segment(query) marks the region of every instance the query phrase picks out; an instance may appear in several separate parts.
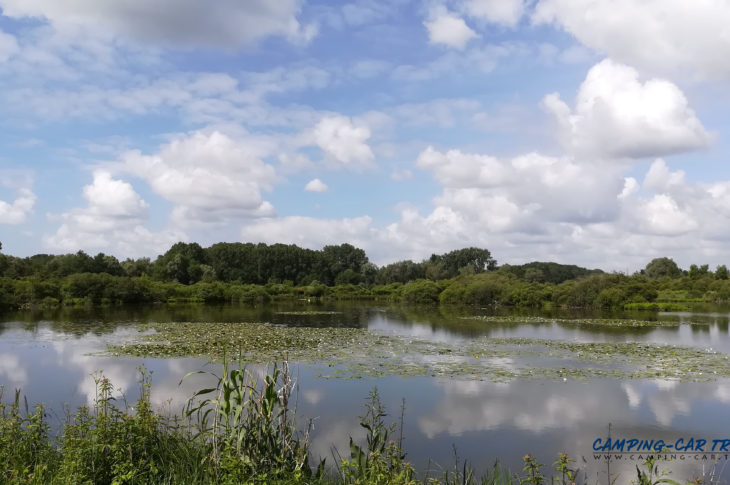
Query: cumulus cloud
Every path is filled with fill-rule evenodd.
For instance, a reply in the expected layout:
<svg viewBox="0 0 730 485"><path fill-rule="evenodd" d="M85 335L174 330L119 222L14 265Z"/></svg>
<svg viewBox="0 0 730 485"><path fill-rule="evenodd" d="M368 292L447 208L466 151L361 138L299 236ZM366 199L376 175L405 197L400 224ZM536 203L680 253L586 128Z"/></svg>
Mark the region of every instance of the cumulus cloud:
<svg viewBox="0 0 730 485"><path fill-rule="evenodd" d="M80 249L109 251L126 256L141 256L160 251L178 240L185 239L185 235L176 231L151 232L143 225L147 216L148 205L137 193L129 183L115 178L108 171L98 170L93 173L93 182L83 188L83 196L87 201L87 207L71 209L60 216L62 223L56 233L45 238L46 245L52 248L69 251L76 251Z"/></svg>
<svg viewBox="0 0 730 485"><path fill-rule="evenodd" d="M35 194L29 188L19 188L15 199L10 203L0 200L0 224L20 224L26 221L27 216L32 210L36 200Z"/></svg>
<svg viewBox="0 0 730 485"><path fill-rule="evenodd" d="M3 15L15 18L44 18L58 29L65 31L95 31L105 35L122 36L144 43L153 42L176 46L207 46L235 48L251 45L269 36L282 36L293 42L308 42L316 33L316 27L310 25L304 26L296 19L302 5L299 0L283 0L274 2L263 0L200 2L196 0L164 0L153 2L134 0L122 2L101 2L94 0L59 0L52 2L41 0L0 0Z"/></svg>
<svg viewBox="0 0 730 485"><path fill-rule="evenodd" d="M253 221L242 229L241 233L242 239L246 241L270 243L289 243L312 249L320 249L325 245L347 242L364 249L370 248L373 238L372 219L367 216L339 219L322 219L298 216L260 219Z"/></svg>
<svg viewBox="0 0 730 485"><path fill-rule="evenodd" d="M503 185L508 182L510 175L508 166L491 156L475 154L466 154L458 150L450 150L445 153L440 152L429 146L428 148L421 152L417 159L418 167L432 172L439 182L449 187L471 187L476 186L485 187Z"/></svg>
<svg viewBox="0 0 730 485"><path fill-rule="evenodd" d="M323 192L327 192L329 189L327 185L319 179L315 178L309 182L305 186L305 191L322 193Z"/></svg>
<svg viewBox="0 0 730 485"><path fill-rule="evenodd" d="M697 221L689 212L680 208L677 202L670 196L666 194L656 194L650 199L640 204L638 214L643 223L640 229L651 234L672 236L687 233L691 231L696 230L698 226Z"/></svg>
<svg viewBox="0 0 730 485"><path fill-rule="evenodd" d="M633 0L540 0L532 17L535 23L550 23L560 26L587 46L618 60L640 68L663 72L690 74L703 78L727 79L730 75L730 38L727 28L730 23L730 4L724 1L700 0L689 2L682 0L647 0L638 2Z"/></svg>
<svg viewBox="0 0 730 485"><path fill-rule="evenodd" d="M472 17L485 20L491 23L501 24L507 26L515 26L523 15L525 6L523 0L467 0L464 4L465 12Z"/></svg>
<svg viewBox="0 0 730 485"><path fill-rule="evenodd" d="M661 79L650 79L642 83L636 70L628 66L606 59L591 68L579 89L573 110L555 93L544 97L544 105L554 116L559 126L561 138L567 149L582 155L637 158L666 155L704 147L710 142L710 136L696 116L681 90L671 82Z"/></svg>
<svg viewBox="0 0 730 485"><path fill-rule="evenodd" d="M686 264L706 258L719 264L721 255L730 256L725 247L730 235L730 217L730 181L710 184L696 184L686 181L683 171L671 171L663 160L658 159L649 167L641 185L634 177L623 177L624 168L617 164L583 162L571 157L556 158L534 153L507 159L452 150L441 152L429 146L418 158L417 165L432 174L443 186L442 192L433 199L434 209L423 215L411 207L401 211L399 220L377 231L378 242L400 257L422 258L433 252L441 252L472 245L487 247L503 262L526 262L534 253L548 259L613 269L638 269L655 256L669 254Z"/></svg>
<svg viewBox="0 0 730 485"><path fill-rule="evenodd" d="M535 217L529 224L538 232L542 219L554 222L599 221L610 219L616 212L615 196L622 190L623 182L617 169L609 166L596 167L565 157L561 158L551 157L534 152L509 159L499 159L486 155L462 153L458 150L450 150L444 153L429 147L420 154L417 161L419 167L432 173L445 189L441 196L436 198L436 202L461 211L468 211L469 216L490 225L512 213ZM514 223L499 223L504 227L511 227ZM491 210L480 210L485 206Z"/></svg>
<svg viewBox="0 0 730 485"><path fill-rule="evenodd" d="M429 36L429 42L433 44L440 44L457 49L464 49L469 40L478 36L465 22L464 20L455 14L447 11L444 7L433 8L430 14L430 19L423 23L426 28Z"/></svg>
<svg viewBox="0 0 730 485"><path fill-rule="evenodd" d="M363 124L356 124L349 117L337 115L324 117L317 124L312 132L313 143L323 150L330 161L339 166L351 168L361 168L371 166L374 160L373 153L367 142L371 135L369 127Z"/></svg>
<svg viewBox="0 0 730 485"><path fill-rule="evenodd" d="M730 256L730 181L701 184L688 181L682 171L670 169L662 159L655 160L640 179L625 176L626 166L616 163L599 163L568 157L552 157L536 152L508 158L451 150L441 151L429 146L417 158L417 166L432 175L443 187L433 201L433 208L425 212L403 205L395 222L379 226L369 216L341 219L321 219L306 217L265 218L252 221L241 230L241 238L246 241L287 242L313 248L347 241L366 250L372 261L382 264L404 259L420 260L432 254L469 246L488 247L500 262L518 263L532 261L538 254L543 259L610 270L635 271L655 257L669 255L685 267L692 263L723 264Z"/></svg>
<svg viewBox="0 0 730 485"><path fill-rule="evenodd" d="M598 171L593 165L581 165L568 158L556 158L532 153L509 159L500 159L486 155L462 153L459 149L442 152L428 147L418 158L417 165L422 169L431 172L443 186L441 194L434 198L434 209L424 216L411 206L401 210L397 221L383 227L374 227L370 218L366 216L350 219L321 219L302 217L269 218L253 221L242 230L242 240L270 242L288 242L316 248L331 243L350 242L366 249L372 260L379 263L408 258L418 260L431 254L469 246L488 247L497 251L510 247L559 244L572 226L612 221L618 217L620 209L618 198L624 187L624 179L614 165L607 165Z"/></svg>
<svg viewBox="0 0 730 485"><path fill-rule="evenodd" d="M210 223L223 222L230 217L257 217L272 216L274 212L273 206L262 198L261 190L270 190L277 176L273 167L263 162L260 157L269 150L254 138L237 140L216 130L208 133L198 131L175 139L163 146L156 155L144 155L138 151L129 151L121 157L122 169L148 182L155 193L177 205L173 214L174 219L182 225L189 223Z"/></svg>

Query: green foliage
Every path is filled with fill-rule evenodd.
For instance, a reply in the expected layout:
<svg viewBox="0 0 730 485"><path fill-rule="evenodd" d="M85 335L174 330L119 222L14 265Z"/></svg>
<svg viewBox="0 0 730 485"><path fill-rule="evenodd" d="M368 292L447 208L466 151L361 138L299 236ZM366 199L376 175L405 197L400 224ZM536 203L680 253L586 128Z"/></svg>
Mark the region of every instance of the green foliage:
<svg viewBox="0 0 730 485"><path fill-rule="evenodd" d="M599 274L604 273L600 270L596 269L589 269L573 265L567 265L551 262L532 262L522 265L504 265L499 268L499 272L509 273L514 275L529 282L560 284L565 281L586 277L595 274Z"/></svg>
<svg viewBox="0 0 730 485"><path fill-rule="evenodd" d="M558 459L553 464L553 469L560 474L559 476L554 478L553 482L562 485L570 485L576 483L577 470L570 466L573 461L566 453L560 452L558 455Z"/></svg>
<svg viewBox="0 0 730 485"><path fill-rule="evenodd" d="M727 267L724 265L718 265L716 268L715 274L715 278L719 280L727 280L729 275Z"/></svg>
<svg viewBox="0 0 730 485"><path fill-rule="evenodd" d="M3 465L0 469L0 482L11 484L47 483L58 461L58 454L51 444L49 436L49 428L44 407L39 404L32 413L28 411L27 401L24 401L24 413L20 401L20 392L16 390L13 402L9 404L2 403L3 390L0 386L0 461Z"/></svg>
<svg viewBox="0 0 730 485"><path fill-rule="evenodd" d="M334 298L338 300L359 300L372 299L372 292L362 286L350 284L341 284L328 289L326 293L328 298Z"/></svg>
<svg viewBox="0 0 730 485"><path fill-rule="evenodd" d="M375 277L375 282L380 285L385 285L391 283L399 283L403 284L420 279L426 278L426 269L424 263L415 263L410 260L405 260L387 265L379 269Z"/></svg>
<svg viewBox="0 0 730 485"><path fill-rule="evenodd" d="M135 406L133 416L114 404L113 387L110 381L99 373L94 374L97 393L93 408L82 407L67 422L60 440L60 452L62 456L58 473L72 483L104 483L121 484L159 481L164 474L156 458L164 444L160 439L161 418L153 412L149 400L150 385L147 371L141 370L141 395Z"/></svg>
<svg viewBox="0 0 730 485"><path fill-rule="evenodd" d="M657 485L665 483L671 485L681 485L676 481L668 478L669 472L666 470L659 470L659 468L656 464L656 458L651 454L643 464L646 468L646 470L642 470L638 465L636 466L637 476L637 485Z"/></svg>
<svg viewBox="0 0 730 485"><path fill-rule="evenodd" d="M681 271L672 259L665 257L655 258L645 266L644 273L650 278L661 278L665 277L674 278L681 276Z"/></svg>
<svg viewBox="0 0 730 485"><path fill-rule="evenodd" d="M403 286L401 293L401 298L404 303L417 304L434 304L439 302L439 297L441 290L437 284L432 281L426 280L417 280Z"/></svg>
<svg viewBox="0 0 730 485"><path fill-rule="evenodd" d="M341 459L339 466L340 475L344 484L368 484L377 485L402 484L415 484L415 471L409 462L405 462L406 455L402 449L402 419L401 423L401 437L397 442L391 438L396 429L394 424L387 426L384 420L387 416L376 387L371 392L366 403L366 415L360 417L360 426L366 430L366 445L365 450L350 437L350 459Z"/></svg>
<svg viewBox="0 0 730 485"><path fill-rule="evenodd" d="M525 474L520 481L520 485L530 484L531 485L541 485L545 482L545 478L540 469L543 465L538 463L535 458L528 454L523 457L524 466L523 467L523 471Z"/></svg>
<svg viewBox="0 0 730 485"><path fill-rule="evenodd" d="M285 479L298 481L313 474L308 462L308 431L301 439L296 429L293 412L288 405L294 385L286 361L281 370L275 366L272 373L266 376L262 388L258 387L255 378L241 366L230 370L224 359L223 370L215 388L203 389L195 393L188 402L186 417L195 416L198 429L196 438L203 441L209 450L211 462L218 480L228 483L267 483ZM196 401L200 396L204 399Z"/></svg>
<svg viewBox="0 0 730 485"><path fill-rule="evenodd" d="M549 262L533 262L523 265L504 265L495 271L496 263L488 250L471 247L433 256L421 262L401 261L378 268L369 261L364 251L349 244L327 246L318 251L283 244L219 243L203 249L199 244L179 242L153 262L146 258L120 262L114 257L100 253L93 257L81 251L74 254L58 255L38 254L24 259L0 254L0 310L20 308L141 303L258 303L284 298L353 300L374 299L418 304L499 305L522 307L545 307L659 310L685 309L692 303L730 301L730 282L726 266L720 265L713 274L707 265L694 265L684 274L670 258L655 258L639 273L630 276Z"/></svg>

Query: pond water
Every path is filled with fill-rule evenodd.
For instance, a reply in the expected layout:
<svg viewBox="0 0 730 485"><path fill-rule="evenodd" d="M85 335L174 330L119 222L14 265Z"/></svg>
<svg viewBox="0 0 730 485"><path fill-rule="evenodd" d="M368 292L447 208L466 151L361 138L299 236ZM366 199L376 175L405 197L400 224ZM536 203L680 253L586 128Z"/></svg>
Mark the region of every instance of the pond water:
<svg viewBox="0 0 730 485"><path fill-rule="evenodd" d="M529 452L548 467L562 450L573 457L587 483L608 483L606 461L593 451L598 437L605 441L610 423L612 439L662 440L669 445L686 445L690 439L707 441L706 445L665 453L673 460L660 462L659 467L670 469L679 481L713 473L726 481L730 476L730 417L730 379L722 366L708 379L693 367L695 380L666 377L633 379L596 377L592 374L539 374L537 379L506 375L494 380L487 374L421 374L411 378L395 375L370 378L330 378L326 363L291 363L298 386L297 411L301 425L313 417L312 449L333 464L333 447L346 451L349 437L363 437L358 419L369 391L376 386L393 422L399 420L401 401L405 400L404 443L409 459L421 470L453 467L455 453L482 472L498 459L514 472L521 471L523 456ZM109 344L139 338L138 324L153 322L268 322L284 326L365 328L378 334L445 345L457 350L497 338L532 346L535 339L582 344L597 343L617 344L636 343L691 347L724 359L730 352L730 308L704 307L685 313L598 314L594 313L515 313L507 310L424 308L335 303L309 304L278 303L264 306L167 306L96 309L63 309L46 313L25 312L0 315L0 383L7 389L21 388L31 404L45 402L54 425L62 422L65 406L72 408L95 400L92 372L101 370L131 403L138 397L137 370L141 365L152 371L152 402L166 412L179 414L186 399L197 389L208 386L210 378L200 374L179 383L187 372L202 369L216 371L220 366L202 358L163 358L111 357L103 354ZM600 359L601 346L587 360L573 359L569 350L550 347L539 353L501 352L491 363L505 369L544 368L556 369L589 367L622 368L622 354L614 355L608 365ZM613 456L609 471L621 484L635 478L635 466L647 452ZM658 325L624 326L596 324L593 319L633 319L656 321ZM266 368L251 365L252 372L262 374ZM679 353L675 364L680 367L685 356ZM639 352L653 352L653 347L639 347Z"/></svg>

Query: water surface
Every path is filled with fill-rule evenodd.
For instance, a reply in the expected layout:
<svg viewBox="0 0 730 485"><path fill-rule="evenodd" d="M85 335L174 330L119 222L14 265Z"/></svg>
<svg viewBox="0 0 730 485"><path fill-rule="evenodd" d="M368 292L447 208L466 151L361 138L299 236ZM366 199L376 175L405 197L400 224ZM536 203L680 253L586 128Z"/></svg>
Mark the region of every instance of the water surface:
<svg viewBox="0 0 730 485"><path fill-rule="evenodd" d="M357 416L363 413L363 401L376 385L393 421L398 419L403 398L406 405L404 426L405 448L417 468L453 466L453 451L482 470L498 459L514 471L521 470L521 458L528 452L549 465L561 450L575 458L590 483L607 483L605 462L595 459L592 446L597 438L606 438L610 422L612 438L662 439L671 444L680 438L730 439L730 419L726 418L730 395L730 379L719 379L708 382L681 382L670 380L555 379L496 382L479 378L387 377L372 379L323 379L321 366L292 363L298 385L297 410L301 423L314 418L313 449L332 463L333 446L345 451L349 436L362 436ZM265 322L293 326L366 328L380 333L464 345L478 337L550 339L583 342L640 342L696 347L730 354L728 327L730 312L724 307L704 307L693 313L626 314L568 313L540 314L560 318L623 318L656 319L677 325L627 328L568 324L564 322L530 323L498 323L462 318L476 315L509 314L508 310L398 307L338 303L310 305L286 303L254 307L240 306L156 306L139 308L63 309L46 313L25 312L0 315L0 381L7 389L21 388L31 403L46 402L54 424L60 424L65 408L93 402L96 393L91 373L102 370L130 403L138 397L137 370L141 365L153 372L152 402L170 413L180 413L183 403L195 390L210 384L204 374L179 382L187 372L204 368L216 372L219 367L203 358L156 359L102 356L107 343L135 338L137 323L186 321ZM682 455L659 466L674 469L676 479L692 478L713 468L725 478L730 477L724 453L715 453L716 464L708 452L706 459L699 454ZM634 465L627 454L623 462L611 463L611 474L620 473L619 484L634 478ZM501 363L506 366L517 365L522 357L516 356ZM262 374L266 369L251 365L252 372ZM330 314L295 314L313 310Z"/></svg>

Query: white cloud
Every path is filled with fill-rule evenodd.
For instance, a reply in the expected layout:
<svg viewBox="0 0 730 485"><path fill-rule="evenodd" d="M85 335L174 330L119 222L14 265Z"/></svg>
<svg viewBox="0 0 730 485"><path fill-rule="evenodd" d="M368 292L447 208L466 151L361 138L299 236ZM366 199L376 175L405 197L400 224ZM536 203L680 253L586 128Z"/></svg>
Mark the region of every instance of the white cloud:
<svg viewBox="0 0 730 485"><path fill-rule="evenodd" d="M113 2L90 0L58 0L51 2L40 0L0 0L4 16L16 18L34 17L46 19L58 29L66 32L91 31L106 35L126 37L142 43L153 42L176 46L207 46L235 48L251 45L269 36L282 36L293 42L308 42L316 33L316 28L310 25L304 26L296 19L302 5L299 0L281 0L274 2L266 0L221 0L214 2L200 2L196 0L160 0L153 2L142 0L133 0L122 2Z"/></svg>
<svg viewBox="0 0 730 485"><path fill-rule="evenodd" d="M94 175L92 184L84 187L83 194L89 203L90 211L97 215L112 217L128 217L135 218L144 216L148 206L133 189L131 185L123 181L113 179L108 172L96 171Z"/></svg>
<svg viewBox="0 0 730 485"><path fill-rule="evenodd" d="M371 227L372 219L367 216L339 219L321 219L297 216L279 218L266 218L253 221L242 229L241 236L244 241L272 243L289 243L312 249L320 249L325 245L347 242L367 250L371 245L373 235Z"/></svg>
<svg viewBox="0 0 730 485"><path fill-rule="evenodd" d="M361 168L371 166L374 160L373 152L366 142L370 138L371 134L369 127L363 124L356 124L348 117L338 115L322 118L315 127L312 134L313 142L322 149L335 164L345 167Z"/></svg>
<svg viewBox="0 0 730 485"><path fill-rule="evenodd" d="M432 10L430 14L430 19L424 22L429 34L429 42L433 44L439 44L458 49L464 49L469 40L478 36L472 29L468 27L463 19L454 14L449 12L444 7L439 7Z"/></svg>
<svg viewBox="0 0 730 485"><path fill-rule="evenodd" d="M657 159L652 164L643 181L643 187L658 192L665 192L675 186L680 186L685 184L685 175L683 171L671 172L664 161L661 159Z"/></svg>
<svg viewBox="0 0 730 485"><path fill-rule="evenodd" d="M329 189L327 185L319 179L315 178L306 184L305 191L314 192L327 192Z"/></svg>
<svg viewBox="0 0 730 485"><path fill-rule="evenodd" d="M609 269L637 269L654 257L668 254L685 264L704 260L718 264L730 255L726 248L730 233L730 181L705 185L686 182L682 171L671 172L662 160L658 160L648 169L642 187L634 177L623 177L624 166L613 163L580 162L570 157L556 158L534 153L508 159L500 159L486 155L464 153L458 150L442 152L429 147L419 155L418 166L430 172L444 186L441 194L434 198L434 209L423 216L411 208L403 210L399 220L377 231L379 244L388 247L388 253L419 260L429 254L472 245L487 247L503 262L526 262L536 254L546 259Z"/></svg>
<svg viewBox="0 0 730 485"><path fill-rule="evenodd" d="M4 62L14 55L19 51L19 47L17 41L15 37L0 30L0 62Z"/></svg>
<svg viewBox="0 0 730 485"><path fill-rule="evenodd" d="M694 114L681 90L669 81L661 79L651 79L641 83L636 69L606 59L591 68L579 89L573 110L556 93L544 97L544 105L556 118L565 147L580 155L637 158L666 155L696 149L708 145L711 137Z"/></svg>
<svg viewBox="0 0 730 485"><path fill-rule="evenodd" d="M571 159L550 157L536 153L530 153L510 159L502 160L487 155L466 154L456 149L443 153L429 147L420 154L417 162L419 167L432 172L435 178L444 185L445 192L436 199L452 208L460 208L474 213L469 215L482 220L489 224L497 217L503 217L517 209L522 216L533 214L536 220L529 222L536 230L541 224L541 219L556 222L597 221L610 219L617 210L615 199L624 184L618 169L608 166L598 167ZM480 210L486 204L500 210L488 211ZM575 204L574 200L580 200L581 204Z"/></svg>
<svg viewBox="0 0 730 485"><path fill-rule="evenodd" d="M611 57L643 69L668 73L693 74L697 77L727 79L730 75L730 37L727 27L730 23L730 4L724 1L708 0L697 0L689 2L682 0L541 0L534 11L533 21L537 23L555 23L573 35L582 43Z"/></svg>
<svg viewBox="0 0 730 485"><path fill-rule="evenodd" d="M109 251L126 257L133 256L142 256L160 252L177 241L186 239L185 235L178 231L151 232L144 225L147 214L148 204L140 197L129 183L112 177L109 172L98 170L93 173L93 182L83 188L83 195L87 202L87 207L72 209L60 215L62 223L55 234L45 237L45 244L51 248L69 251L76 251L80 249Z"/></svg>
<svg viewBox="0 0 730 485"><path fill-rule="evenodd" d="M276 178L275 169L261 160L261 156L270 150L266 142L252 137L236 140L218 131L207 133L199 131L172 140L153 155L144 155L138 151L126 152L121 159L123 169L147 181L156 193L177 205L173 215L175 220L181 224L190 223L208 223L223 222L230 217L259 217L274 215L273 206L262 198L261 191L270 189Z"/></svg>
<svg viewBox="0 0 730 485"><path fill-rule="evenodd" d="M611 270L635 271L656 256L669 256L685 267L692 263L723 264L730 256L730 181L701 184L688 182L682 172L669 170L663 160L656 160L647 170L641 186L636 178L623 175L627 167L617 163L582 162L572 157L554 157L533 153L505 159L482 154L427 148L419 156L417 164L442 184L442 190L433 200L433 209L421 213L412 206L403 205L395 222L377 227L367 215L352 219L321 219L306 217L265 218L248 223L241 232L242 240L293 243L313 248L347 241L366 250L371 260L379 264L405 259L419 260L433 254L470 246L487 247L500 262L520 263L538 258Z"/></svg>
<svg viewBox="0 0 730 485"><path fill-rule="evenodd" d="M419 154L417 161L418 167L433 172L436 179L445 186L452 187L484 187L504 185L510 180L509 167L493 157L475 154L465 154L458 150L450 150L444 154L431 147L429 147Z"/></svg>
<svg viewBox="0 0 730 485"><path fill-rule="evenodd" d="M664 194L657 194L650 199L639 206L640 211L639 216L644 224L640 228L651 234L664 235L677 235L687 233L697 229L697 220L689 213L679 207L677 203L671 196Z"/></svg>
<svg viewBox="0 0 730 485"><path fill-rule="evenodd" d="M0 224L20 224L26 221L27 216L32 210L36 200L35 194L29 188L19 188L17 191L17 197L10 203L0 200Z"/></svg>
<svg viewBox="0 0 730 485"><path fill-rule="evenodd" d="M483 19L489 22L509 26L514 26L518 23L524 12L524 5L523 0L467 0L464 4L465 11L468 15L476 18Z"/></svg>
<svg viewBox="0 0 730 485"><path fill-rule="evenodd" d="M14 87L9 87L1 93L3 101L18 115L25 116L32 114L46 121L65 120L72 117L109 121L124 117L148 115L175 110L186 122L213 124L237 122L252 126L282 126L302 128L322 116L313 109L305 106L287 107L270 106L265 99L269 95L324 88L330 81L330 74L321 68L310 66L293 66L260 72L244 72L233 76L223 73L178 73L156 78L136 77L132 79L121 78L112 86L81 83L77 78L67 84L53 83L54 88L39 87L32 83L22 83ZM46 66L49 71L70 67ZM36 77L44 75L39 69L33 68Z"/></svg>
<svg viewBox="0 0 730 485"><path fill-rule="evenodd" d="M624 199L633 195L637 193L641 189L636 179L632 177L626 177L624 180L624 187L622 191L618 196L619 199Z"/></svg>

